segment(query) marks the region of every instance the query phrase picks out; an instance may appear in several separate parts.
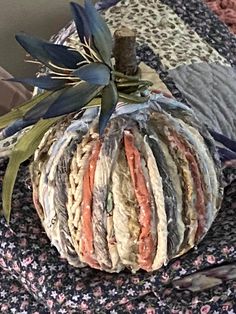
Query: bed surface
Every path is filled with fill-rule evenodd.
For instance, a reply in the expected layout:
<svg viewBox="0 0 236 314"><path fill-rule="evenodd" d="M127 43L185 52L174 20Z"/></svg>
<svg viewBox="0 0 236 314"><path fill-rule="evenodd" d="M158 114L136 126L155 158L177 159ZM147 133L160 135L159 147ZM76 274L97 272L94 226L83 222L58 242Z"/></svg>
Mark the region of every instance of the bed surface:
<svg viewBox="0 0 236 314"><path fill-rule="evenodd" d="M32 202L28 166L26 162L21 168L15 187L13 199L13 210L10 228L6 225L4 219L0 218L0 312L5 313L109 313L228 313L233 314L236 310L236 171L233 167L225 169L224 174L228 186L225 191L225 196L221 210L209 233L198 247L160 270L150 274L142 272L134 275L124 272L117 274L108 274L87 268L76 270L59 257L55 248L51 246L38 218ZM229 137L235 140L236 122L236 76L234 68L236 64L236 37L201 0L129 0L122 0L105 11L104 15L112 30L124 24L138 31L138 42L137 53L140 60L156 71L158 78L174 97L193 107L203 121ZM70 24L54 37L54 41L73 44L76 38L74 26ZM2 180L7 161L0 158L0 179ZM97 8L104 8L118 1L105 1L97 4ZM200 292L201 288L212 287Z"/></svg>

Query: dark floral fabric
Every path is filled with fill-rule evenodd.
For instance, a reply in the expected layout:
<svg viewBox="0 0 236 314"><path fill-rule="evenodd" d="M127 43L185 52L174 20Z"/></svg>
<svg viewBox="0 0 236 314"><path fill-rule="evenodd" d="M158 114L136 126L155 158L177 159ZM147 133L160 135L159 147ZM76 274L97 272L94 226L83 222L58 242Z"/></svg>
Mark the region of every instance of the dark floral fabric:
<svg viewBox="0 0 236 314"><path fill-rule="evenodd" d="M112 314L123 313L145 313L149 314L160 313L202 313L226 313L231 314L236 313L236 279L233 275L221 285L213 287L202 292L192 292L188 290L178 290L173 285L174 280L205 270L222 265L236 265L236 169L228 168L224 170L225 183L229 185L225 190L225 197L219 214L210 231L199 246L180 258L173 261L159 271L151 273L139 272L135 275L128 272L122 272L118 274L109 274L88 268L76 269L69 265L65 260L61 259L56 250L50 243L40 223L32 202L31 187L28 168L29 164L27 161L21 168L16 183L13 196L13 209L10 227L6 225L4 218L0 216L0 312L21 314L32 313L108 313ZM162 0L173 8L181 18L198 32L200 36L206 40L212 45L233 65L235 61L235 50L236 41L228 31L206 7L201 1L195 0L182 1L178 0L172 1ZM174 96L181 101L186 101L168 76L159 59L148 46L144 45L137 48L139 59L145 62L157 71ZM7 159L0 159L0 181L2 180L7 163ZM204 20L209 27L205 27L201 24Z"/></svg>
<svg viewBox="0 0 236 314"><path fill-rule="evenodd" d="M19 281L14 278L7 272L2 269L0 271L1 284L0 299L0 312L2 313L25 314L29 313L36 314L45 314L49 312L44 306L38 303L30 293L27 293L26 289L19 283Z"/></svg>
<svg viewBox="0 0 236 314"><path fill-rule="evenodd" d="M202 307L217 301L221 308L226 307L233 309L232 299L236 289L236 285L233 281L225 283L226 291L223 286L195 295L188 292L177 292L171 285L173 280L213 266L236 262L236 220L235 216L236 204L235 192L236 188L236 174L231 168L229 181L234 180L230 187L226 190L224 203L218 216L209 233L199 247L171 263L160 271L149 274L144 272L133 275L127 272L123 272L119 274L108 274L87 268L77 269L69 266L67 262L60 258L55 248L51 246L49 241L42 228L32 203L29 179L28 165L23 165L19 174L14 193L13 212L10 229L5 223L4 219L0 219L0 229L1 243L0 247L1 285L0 299L2 310L6 309L6 313L51 313L78 313L78 311L89 313L141 313L157 313L169 313L175 313L182 308L188 309L196 313L208 313ZM6 165L6 160L0 160L0 175L2 179ZM209 292L212 296L209 300ZM11 303L7 302L10 297Z"/></svg>

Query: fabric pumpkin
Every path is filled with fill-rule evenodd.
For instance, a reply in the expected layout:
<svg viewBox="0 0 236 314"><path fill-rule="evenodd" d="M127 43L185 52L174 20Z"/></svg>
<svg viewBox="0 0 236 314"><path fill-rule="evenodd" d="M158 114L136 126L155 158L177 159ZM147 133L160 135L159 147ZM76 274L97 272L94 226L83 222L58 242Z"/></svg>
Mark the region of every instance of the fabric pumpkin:
<svg viewBox="0 0 236 314"><path fill-rule="evenodd" d="M153 93L145 104L122 104L117 107L102 138L98 135L98 108L87 109L80 113L63 118L47 131L40 144L31 167L34 203L46 232L52 243L69 263L77 267L89 266L109 272L118 272L126 268L134 272L140 269L151 271L157 270L170 260L187 252L201 241L209 229L220 207L222 197L221 168L214 142L205 127L201 126L191 109L172 99Z"/></svg>

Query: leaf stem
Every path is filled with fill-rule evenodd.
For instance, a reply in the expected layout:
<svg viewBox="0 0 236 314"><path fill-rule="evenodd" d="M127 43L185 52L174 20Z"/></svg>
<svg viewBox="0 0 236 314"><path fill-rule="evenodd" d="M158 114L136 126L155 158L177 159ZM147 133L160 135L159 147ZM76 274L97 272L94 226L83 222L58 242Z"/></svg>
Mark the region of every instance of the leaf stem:
<svg viewBox="0 0 236 314"><path fill-rule="evenodd" d="M136 82L139 81L139 76L129 76L117 71L112 70L114 71L110 72L116 77L125 79L127 80Z"/></svg>
<svg viewBox="0 0 236 314"><path fill-rule="evenodd" d="M121 83L117 82L117 86L120 87L124 87L139 86L146 86L148 87L153 85L153 83L149 81L141 80L140 80L136 82L133 81L131 82L132 81L120 82Z"/></svg>

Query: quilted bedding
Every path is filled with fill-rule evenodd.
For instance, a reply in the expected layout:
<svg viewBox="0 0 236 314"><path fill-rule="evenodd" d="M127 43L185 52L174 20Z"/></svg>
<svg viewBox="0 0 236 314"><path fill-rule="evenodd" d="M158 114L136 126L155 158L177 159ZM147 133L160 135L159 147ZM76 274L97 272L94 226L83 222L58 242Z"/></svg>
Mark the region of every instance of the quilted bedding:
<svg viewBox="0 0 236 314"><path fill-rule="evenodd" d="M4 219L0 218L0 313L7 313L142 313L236 313L236 170L233 166L225 168L224 172L226 185L225 198L220 212L209 233L198 247L154 273L140 272L134 275L124 272L117 274L108 274L87 268L77 269L70 266L58 256L56 249L52 247L41 226L32 202L27 161L21 168L14 191L13 212L10 227L6 225ZM122 25L126 25L137 31L138 42L137 53L140 60L156 71L161 86L179 100L194 108L202 120L217 131L235 140L236 128L236 74L234 68L236 64L236 37L201 0L107 0L97 4L97 9L105 9L104 15L112 30ZM52 39L57 42L75 43L74 25L70 24ZM2 180L7 161L0 158L0 179Z"/></svg>

